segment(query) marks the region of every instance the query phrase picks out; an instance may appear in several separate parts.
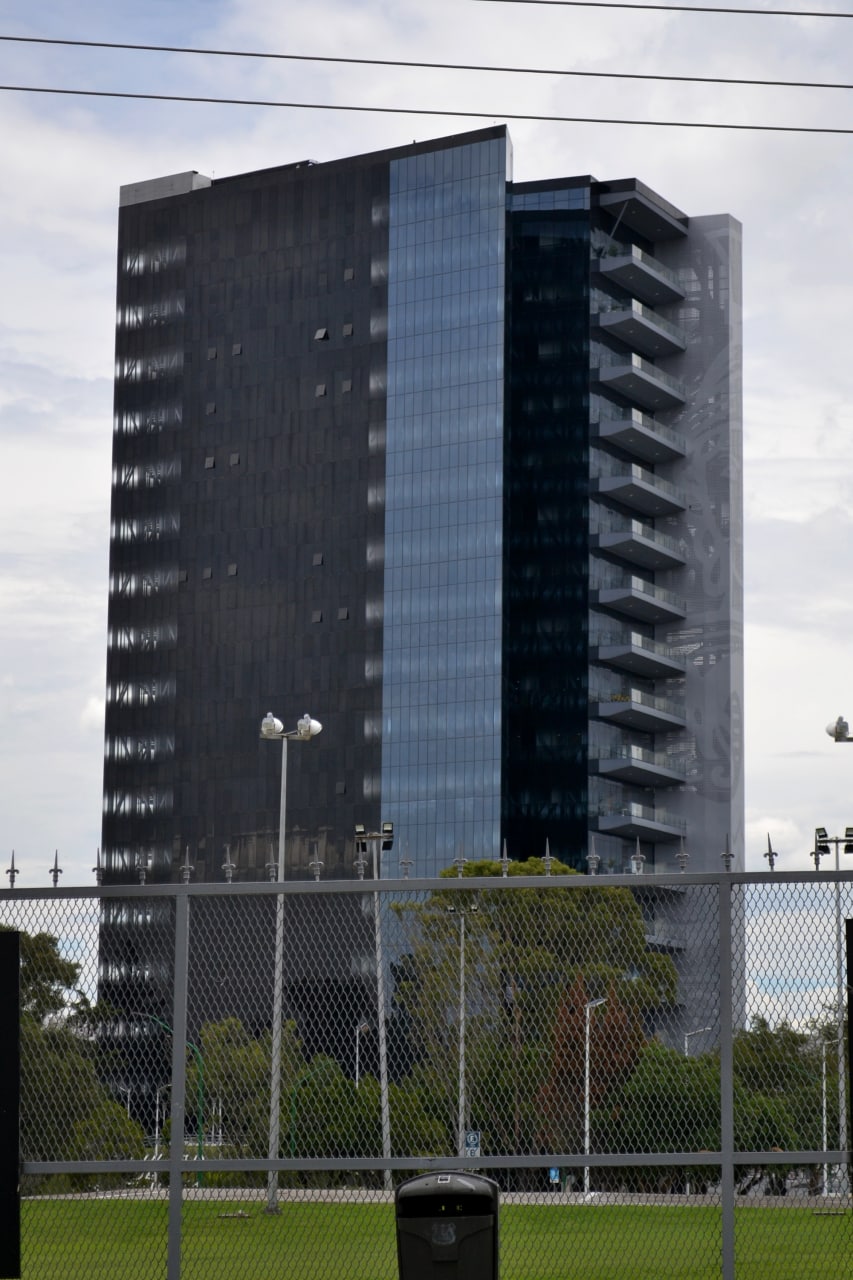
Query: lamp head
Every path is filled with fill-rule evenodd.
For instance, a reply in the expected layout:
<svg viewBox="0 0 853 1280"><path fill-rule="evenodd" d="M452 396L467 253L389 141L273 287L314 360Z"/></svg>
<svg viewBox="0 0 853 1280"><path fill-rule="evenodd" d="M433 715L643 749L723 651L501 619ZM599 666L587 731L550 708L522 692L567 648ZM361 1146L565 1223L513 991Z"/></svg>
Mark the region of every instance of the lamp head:
<svg viewBox="0 0 853 1280"><path fill-rule="evenodd" d="M316 736L322 731L322 725L319 721L312 719L307 712L297 722L297 734L300 739L307 739Z"/></svg>
<svg viewBox="0 0 853 1280"><path fill-rule="evenodd" d="M843 716L839 716L834 723L827 725L826 732L835 742L844 742L851 741L849 729L849 724Z"/></svg>
<svg viewBox="0 0 853 1280"><path fill-rule="evenodd" d="M274 716L272 712L268 712L266 716L262 720L260 728L261 736L267 738L274 738L280 736L283 731L283 723Z"/></svg>

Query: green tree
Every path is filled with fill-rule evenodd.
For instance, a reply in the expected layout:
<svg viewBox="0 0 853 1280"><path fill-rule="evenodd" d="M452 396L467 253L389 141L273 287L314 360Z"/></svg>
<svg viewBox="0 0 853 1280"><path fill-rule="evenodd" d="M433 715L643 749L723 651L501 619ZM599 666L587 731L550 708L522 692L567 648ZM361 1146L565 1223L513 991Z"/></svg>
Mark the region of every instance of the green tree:
<svg viewBox="0 0 853 1280"><path fill-rule="evenodd" d="M550 884L541 888L438 891L403 908L409 925L407 955L397 968L396 1001L411 1038L415 1064L412 1075L428 1114L443 1127L445 1151L455 1151L459 1082L461 981L464 968L465 1083L468 1106L466 1121L481 1131L483 1154L507 1152L530 1153L562 1147L580 1150L578 1061L583 1059L583 1008L588 998L604 996L608 1004L595 1018L596 1076L614 1088L635 1061L648 1022L676 1000L677 974L670 957L648 950L641 911L630 890L604 885L580 889L560 889L559 880L577 873L552 859ZM537 858L509 864L509 877L545 875L544 860ZM501 863L489 860L465 863L464 876L500 877Z"/></svg>
<svg viewBox="0 0 853 1280"><path fill-rule="evenodd" d="M34 935L20 932L21 1052L21 1092L20 1147L23 1160L50 1161L114 1158L141 1158L144 1146L142 1131L102 1086L97 1073L93 1038L82 1030L90 1012L87 1000L76 988L80 973L79 966L61 955L57 939L44 931ZM74 1185L106 1184L103 1177L75 1178ZM48 1184L53 1189L61 1189L61 1180L53 1177ZM28 1180L28 1189L32 1190L36 1180ZM109 1151L108 1158L94 1152Z"/></svg>

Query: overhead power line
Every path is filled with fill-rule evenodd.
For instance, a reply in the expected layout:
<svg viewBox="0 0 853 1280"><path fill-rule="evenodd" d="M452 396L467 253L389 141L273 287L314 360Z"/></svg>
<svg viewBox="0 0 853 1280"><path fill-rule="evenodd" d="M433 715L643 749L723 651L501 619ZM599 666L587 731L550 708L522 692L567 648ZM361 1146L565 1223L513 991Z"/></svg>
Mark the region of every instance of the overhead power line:
<svg viewBox="0 0 853 1280"><path fill-rule="evenodd" d="M747 124L700 121L583 117L546 114L387 106L371 106L348 104L298 102L187 95L140 93L0 84L0 91L112 99L139 100L214 105L233 105L271 108L401 115L527 121L533 122L610 125L664 128L712 129L733 131L843 135L853 135L853 128L758 124Z"/></svg>
<svg viewBox="0 0 853 1280"><path fill-rule="evenodd" d="M811 11L737 8L733 7L630 3L625 0L480 0L480 2L499 3L554 5L565 7L605 8L674 12L731 14L758 17L772 16L845 19L853 18L853 13L834 11Z"/></svg>
<svg viewBox="0 0 853 1280"><path fill-rule="evenodd" d="M693 76L672 74L663 75L633 72L611 72L557 68L529 68L514 66L445 63L407 60L344 57L241 50L142 44L19 36L0 34L0 42L10 42L135 52L174 53L183 55L288 61L416 69L605 79L689 83L738 86L846 90L853 89L853 83L814 82Z"/></svg>

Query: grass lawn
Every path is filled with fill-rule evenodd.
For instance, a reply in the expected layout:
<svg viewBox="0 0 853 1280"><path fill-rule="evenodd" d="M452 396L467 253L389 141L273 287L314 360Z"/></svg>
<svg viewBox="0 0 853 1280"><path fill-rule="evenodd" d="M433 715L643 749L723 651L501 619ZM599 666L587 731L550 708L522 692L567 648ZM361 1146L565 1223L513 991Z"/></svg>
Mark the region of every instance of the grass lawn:
<svg viewBox="0 0 853 1280"><path fill-rule="evenodd" d="M625 1205L555 1206L503 1206L501 1210L501 1280L716 1280L720 1275L720 1210L713 1207L654 1207ZM267 1216L258 1202L187 1202L184 1207L183 1280L275 1280L296 1276L304 1280L397 1280L394 1210L390 1205L283 1203L280 1216ZM158 1280L166 1275L168 1207L165 1202L47 1199L23 1202L23 1280ZM738 1280L828 1280L847 1275L853 1253L853 1214L815 1214L810 1208L738 1208L736 1212L736 1263Z"/></svg>

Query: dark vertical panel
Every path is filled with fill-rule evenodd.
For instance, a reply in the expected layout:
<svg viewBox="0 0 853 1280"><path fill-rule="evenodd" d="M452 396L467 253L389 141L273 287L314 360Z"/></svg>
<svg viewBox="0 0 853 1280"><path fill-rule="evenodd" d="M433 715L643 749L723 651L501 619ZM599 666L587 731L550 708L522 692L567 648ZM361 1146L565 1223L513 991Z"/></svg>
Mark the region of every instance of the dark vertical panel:
<svg viewBox="0 0 853 1280"><path fill-rule="evenodd" d="M4 1280L16 1280L21 1274L20 1239L19 1140L20 1078L20 939L17 931L0 931L0 989L4 993L0 1005L0 1144L0 1277Z"/></svg>
<svg viewBox="0 0 853 1280"><path fill-rule="evenodd" d="M542 856L548 838L551 854L577 866L586 846L587 810L588 513L589 327L589 214L581 209L512 213L510 232L510 334L507 364L509 383L505 498L506 734L504 744L504 828L511 856Z"/></svg>

